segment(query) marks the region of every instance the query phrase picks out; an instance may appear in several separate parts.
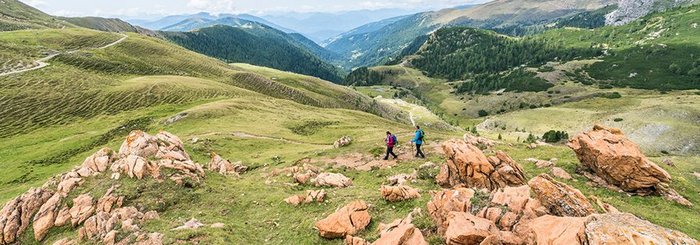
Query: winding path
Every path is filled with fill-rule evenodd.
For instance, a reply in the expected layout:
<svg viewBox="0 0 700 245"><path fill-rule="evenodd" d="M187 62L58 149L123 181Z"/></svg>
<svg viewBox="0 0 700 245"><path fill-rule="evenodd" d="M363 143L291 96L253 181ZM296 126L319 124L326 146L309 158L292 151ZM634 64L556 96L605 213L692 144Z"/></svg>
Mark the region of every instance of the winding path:
<svg viewBox="0 0 700 245"><path fill-rule="evenodd" d="M37 65L32 67L19 70L12 71L1 73L0 72L0 76L5 76L9 75L22 73L35 70L41 69L50 65L48 61L57 56L63 53L58 51L57 53L51 54L43 58L34 61ZM105 49L118 44L122 42L128 38L128 36L124 34L118 34L122 36L119 40L113 42L101 47L95 48L96 49ZM71 54L80 50L75 50L71 51L64 52Z"/></svg>

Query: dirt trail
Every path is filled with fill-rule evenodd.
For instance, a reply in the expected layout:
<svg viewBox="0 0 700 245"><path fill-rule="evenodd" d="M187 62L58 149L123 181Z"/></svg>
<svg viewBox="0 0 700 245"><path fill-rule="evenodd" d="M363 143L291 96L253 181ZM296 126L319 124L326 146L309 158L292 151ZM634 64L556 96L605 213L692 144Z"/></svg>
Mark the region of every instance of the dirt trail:
<svg viewBox="0 0 700 245"><path fill-rule="evenodd" d="M32 67L19 70L12 71L1 73L0 72L0 76L5 76L9 75L22 73L35 70L41 69L50 65L48 61L57 56L63 53L58 51L57 53L51 54L43 58L34 61L37 65ZM122 36L119 40L116 41L101 47L95 48L96 49L105 49L118 44L122 42L128 38L128 36L124 34L118 34ZM80 50L71 50L64 53L74 53ZM88 50L87 48L83 50Z"/></svg>

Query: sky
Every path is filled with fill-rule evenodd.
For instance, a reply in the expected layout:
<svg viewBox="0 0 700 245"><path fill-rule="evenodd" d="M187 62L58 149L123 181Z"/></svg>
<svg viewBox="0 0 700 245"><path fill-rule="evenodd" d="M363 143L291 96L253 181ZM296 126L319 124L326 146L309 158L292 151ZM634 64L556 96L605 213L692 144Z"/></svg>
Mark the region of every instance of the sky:
<svg viewBox="0 0 700 245"><path fill-rule="evenodd" d="M60 16L90 16L113 17L129 17L133 18L144 17L154 17L178 14L187 14L200 12L221 13L246 13L259 15L286 12L336 12L354 10L395 8L417 10L439 9L461 5L485 2L489 0L20 0L49 14Z"/></svg>

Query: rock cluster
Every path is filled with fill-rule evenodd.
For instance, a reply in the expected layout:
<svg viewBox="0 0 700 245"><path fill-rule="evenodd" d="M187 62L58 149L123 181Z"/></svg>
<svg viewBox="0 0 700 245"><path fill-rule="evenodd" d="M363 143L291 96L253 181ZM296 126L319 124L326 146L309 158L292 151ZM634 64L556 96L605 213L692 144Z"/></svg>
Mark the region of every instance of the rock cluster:
<svg viewBox="0 0 700 245"><path fill-rule="evenodd" d="M121 146L118 154L107 148L102 149L85 159L82 165L66 173L57 176L48 181L40 188L34 188L7 203L0 212L0 245L13 244L31 224L36 241L42 241L52 228L69 225L79 228L79 239L96 241L106 244L114 244L117 233L124 232L129 233L119 243L150 244L162 244L162 234L141 232L139 226L143 221L159 217L154 211L143 213L133 207L122 207L124 198L113 194L117 186L113 186L101 197L96 199L90 193L80 193L69 202L65 201L69 194L84 182L87 177L101 175L111 169L113 178L120 178L122 174L131 178L141 179L151 177L161 181L166 177L177 183L182 183L186 178L196 182L205 175L201 166L191 161L179 138L166 132L151 136L141 131L133 131ZM69 239L63 239L56 244L73 244L77 242ZM168 174L164 176L162 169L169 169Z"/></svg>
<svg viewBox="0 0 700 245"><path fill-rule="evenodd" d="M367 204L363 201L354 201L339 209L334 213L330 215L326 218L315 223L315 227L319 232L320 236L329 239L340 238L344 238L349 235L351 236L364 229L371 222L371 217L369 214Z"/></svg>
<svg viewBox="0 0 700 245"><path fill-rule="evenodd" d="M663 196L686 206L691 206L691 203L670 188L671 176L664 170L656 164L647 159L636 144L629 140L620 130L596 125L591 132L585 132L575 136L569 141L568 146L575 152L583 167L602 179L609 185L617 187L624 191L644 195L654 194Z"/></svg>
<svg viewBox="0 0 700 245"><path fill-rule="evenodd" d="M380 190L383 199L389 202L394 202L407 200L420 198L421 196L417 190L406 185L391 186L383 185Z"/></svg>
<svg viewBox="0 0 700 245"><path fill-rule="evenodd" d="M482 151L477 147L461 140L450 140L442 144L446 159L446 164L442 166L440 172L436 178L439 185L446 188L460 186L492 190L509 186L517 186L525 184L525 179L522 168L511 158L504 152L497 152L496 156L486 157Z"/></svg>
<svg viewBox="0 0 700 245"><path fill-rule="evenodd" d="M296 206L303 204L308 204L314 202L320 203L324 202L324 200L326 196L326 192L323 190L309 190L303 195L296 195L289 197L284 200L287 203Z"/></svg>
<svg viewBox="0 0 700 245"><path fill-rule="evenodd" d="M479 147L488 148L495 146L495 142L489 139L483 137L475 136L472 135L468 133L463 135L463 140L469 144Z"/></svg>
<svg viewBox="0 0 700 245"><path fill-rule="evenodd" d="M352 142L352 138L349 136L344 136L334 142L333 146L337 149L338 148L344 147L350 145Z"/></svg>
<svg viewBox="0 0 700 245"><path fill-rule="evenodd" d="M587 199L581 195L579 190L558 182L544 174L529 181L529 186L507 187L493 191L486 205L475 211L471 202L475 197L475 190L462 188L445 190L434 194L427 207L430 216L438 228L438 233L444 237L447 244L513 244L517 245L536 244L699 244L694 240L682 233L657 226L632 215L612 211L606 214L596 214ZM535 194L535 198L531 198L531 191ZM609 210L615 210L610 205Z"/></svg>
<svg viewBox="0 0 700 245"><path fill-rule="evenodd" d="M233 175L238 176L244 173L248 170L248 167L241 164L241 162L231 163L230 161L223 158L217 154L212 152L211 156L211 160L208 167L210 171L217 172L223 175Z"/></svg>

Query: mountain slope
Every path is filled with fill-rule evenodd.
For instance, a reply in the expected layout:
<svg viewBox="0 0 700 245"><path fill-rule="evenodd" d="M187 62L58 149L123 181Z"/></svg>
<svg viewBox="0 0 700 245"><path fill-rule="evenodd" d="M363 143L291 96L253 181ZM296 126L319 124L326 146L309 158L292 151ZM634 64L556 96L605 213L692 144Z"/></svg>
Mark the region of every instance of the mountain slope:
<svg viewBox="0 0 700 245"><path fill-rule="evenodd" d="M57 19L17 0L4 0L0 2L0 31L6 31L39 28L60 28L65 26L69 27L73 25Z"/></svg>
<svg viewBox="0 0 700 245"><path fill-rule="evenodd" d="M294 31L271 22L259 17L247 14L238 14L240 15L227 14L213 15L206 12L200 12L200 13L189 15L176 15L168 16L155 20L150 21L146 20L126 20L133 24L154 30L165 30L169 27L176 25L181 22L187 22L185 21L195 22L199 20L217 21L219 19L223 19L230 18L251 21L261 23L279 30L289 33L294 32ZM195 29L184 29L183 31L190 31ZM215 23L208 26L216 25L218 23ZM207 26L201 26L198 28L207 27Z"/></svg>
<svg viewBox="0 0 700 245"><path fill-rule="evenodd" d="M372 32L345 36L328 44L326 48L341 55L350 60L346 68L350 68L383 63L397 55L400 51L418 37L428 34L444 26L464 26L484 28L501 28L511 26L522 26L545 23L567 15L602 7L614 1L610 0L601 0L593 1L571 0L562 1L558 0L534 1L512 0L498 0L489 3L465 8L446 9L439 11L416 14L392 23Z"/></svg>
<svg viewBox="0 0 700 245"><path fill-rule="evenodd" d="M307 45L296 42L287 34L254 22L249 22L238 28L222 25L204 28L191 32L161 32L166 38L186 48L233 63L241 62L270 67L293 72L310 75L338 83L343 81L339 71L332 65L324 61L312 52L307 50Z"/></svg>
<svg viewBox="0 0 700 245"><path fill-rule="evenodd" d="M155 32L147 29L132 25L120 19L114 18L90 17L56 17L67 22L75 25L81 27L100 31L111 32L131 32L138 33L150 36L157 36L159 35Z"/></svg>

